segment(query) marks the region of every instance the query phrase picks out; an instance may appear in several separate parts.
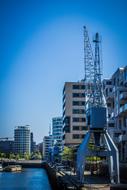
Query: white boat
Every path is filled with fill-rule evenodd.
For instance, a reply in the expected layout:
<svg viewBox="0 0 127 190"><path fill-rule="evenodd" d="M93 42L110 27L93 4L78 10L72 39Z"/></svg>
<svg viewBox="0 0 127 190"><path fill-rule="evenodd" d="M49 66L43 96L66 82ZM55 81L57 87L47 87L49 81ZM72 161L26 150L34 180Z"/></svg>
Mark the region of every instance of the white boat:
<svg viewBox="0 0 127 190"><path fill-rule="evenodd" d="M11 172L22 171L22 167L19 165L9 165L5 167L4 170L4 171Z"/></svg>

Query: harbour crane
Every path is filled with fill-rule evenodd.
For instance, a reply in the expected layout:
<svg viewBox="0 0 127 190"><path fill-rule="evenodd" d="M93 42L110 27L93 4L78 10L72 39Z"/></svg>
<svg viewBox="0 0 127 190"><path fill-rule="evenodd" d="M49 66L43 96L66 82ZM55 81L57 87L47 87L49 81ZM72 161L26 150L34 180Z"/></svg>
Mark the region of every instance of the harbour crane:
<svg viewBox="0 0 127 190"><path fill-rule="evenodd" d="M76 170L78 178L80 182L80 183L84 183L84 174L86 163L86 158L90 156L94 156L98 155L100 157L106 157L109 162L109 167L110 179L111 183L120 183L119 174L119 157L118 150L112 139L109 134L107 128L108 124L107 119L107 107L105 98L103 92L101 77L102 75L102 64L100 51L100 47L101 39L99 33L96 33L93 42L95 44L95 48L94 57L93 54L92 47L90 43L88 32L85 26L84 29L84 63L85 75L84 79L85 89L85 106L86 118L86 122L88 129L88 131L78 149L77 153ZM89 149L89 145L91 138L93 141L94 145L94 149Z"/></svg>

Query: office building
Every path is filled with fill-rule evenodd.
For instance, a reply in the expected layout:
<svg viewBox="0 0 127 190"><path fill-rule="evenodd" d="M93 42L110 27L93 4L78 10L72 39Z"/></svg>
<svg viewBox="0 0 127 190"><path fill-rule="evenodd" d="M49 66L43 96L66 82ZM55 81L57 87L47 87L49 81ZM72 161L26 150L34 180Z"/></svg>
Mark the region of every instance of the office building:
<svg viewBox="0 0 127 190"><path fill-rule="evenodd" d="M45 160L49 160L50 155L52 147L53 147L53 139L52 135L48 135L50 136L44 136L43 141L43 157Z"/></svg>
<svg viewBox="0 0 127 190"><path fill-rule="evenodd" d="M10 140L9 138L0 138L0 152L3 153L7 154L14 153L14 140Z"/></svg>
<svg viewBox="0 0 127 190"><path fill-rule="evenodd" d="M63 89L63 129L64 133L63 138L63 144L66 146L70 146L79 145L82 141L87 131L85 113L85 86L84 81L79 81L81 82L66 82Z"/></svg>
<svg viewBox="0 0 127 190"><path fill-rule="evenodd" d="M119 152L120 160L122 162L127 162L127 66L123 68L120 68L114 73L110 79L104 79L103 81L103 85L104 93L106 98L108 109L108 124L109 122L108 128L109 132L118 148Z"/></svg>
<svg viewBox="0 0 127 190"><path fill-rule="evenodd" d="M36 151L38 151L42 154L40 155L43 155L43 142L42 142L36 145Z"/></svg>
<svg viewBox="0 0 127 190"><path fill-rule="evenodd" d="M30 140L30 128L27 126L19 126L15 128L14 133L14 137L15 149L15 153L23 155L26 153L30 154L31 145Z"/></svg>
<svg viewBox="0 0 127 190"><path fill-rule="evenodd" d="M58 146L60 153L62 150L62 146L63 132L63 121L62 117L56 117L52 119L52 135L54 143L55 144Z"/></svg>

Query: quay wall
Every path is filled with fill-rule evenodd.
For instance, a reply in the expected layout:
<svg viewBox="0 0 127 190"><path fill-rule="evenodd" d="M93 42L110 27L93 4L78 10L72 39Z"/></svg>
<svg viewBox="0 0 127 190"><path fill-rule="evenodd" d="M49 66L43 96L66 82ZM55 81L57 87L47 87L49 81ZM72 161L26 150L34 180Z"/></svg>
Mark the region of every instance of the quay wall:
<svg viewBox="0 0 127 190"><path fill-rule="evenodd" d="M45 168L46 171L50 182L51 186L53 190L60 190L59 185L58 179L56 174L56 170L50 166L46 163L44 163L46 164L42 167Z"/></svg>

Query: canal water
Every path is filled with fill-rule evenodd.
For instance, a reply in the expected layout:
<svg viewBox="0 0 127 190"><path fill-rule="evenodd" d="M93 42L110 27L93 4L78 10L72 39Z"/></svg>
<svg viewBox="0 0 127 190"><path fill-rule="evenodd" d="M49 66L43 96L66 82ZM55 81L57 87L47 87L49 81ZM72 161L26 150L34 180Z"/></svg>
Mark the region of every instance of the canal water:
<svg viewBox="0 0 127 190"><path fill-rule="evenodd" d="M0 172L0 190L51 190L51 188L46 171L44 169L40 168L26 168L21 172L17 172L13 173L9 172Z"/></svg>

